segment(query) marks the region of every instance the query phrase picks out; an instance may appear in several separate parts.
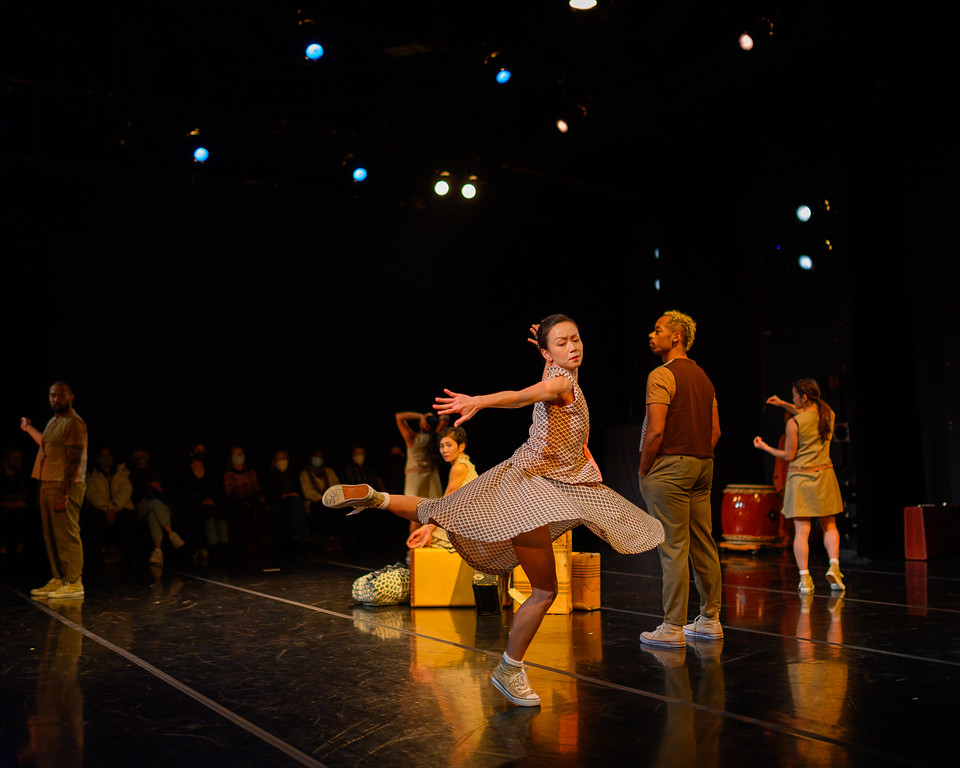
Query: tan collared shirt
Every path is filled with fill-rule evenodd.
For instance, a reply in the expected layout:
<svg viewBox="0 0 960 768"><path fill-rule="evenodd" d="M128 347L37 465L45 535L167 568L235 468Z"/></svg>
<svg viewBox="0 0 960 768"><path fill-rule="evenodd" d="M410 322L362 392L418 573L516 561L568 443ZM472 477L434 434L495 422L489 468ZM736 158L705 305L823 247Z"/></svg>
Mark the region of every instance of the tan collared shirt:
<svg viewBox="0 0 960 768"><path fill-rule="evenodd" d="M72 409L68 415L55 415L47 424L43 433L31 477L42 482L63 482L67 463L67 446L82 445L82 456L73 482L80 483L85 481L87 458L87 429L85 423Z"/></svg>

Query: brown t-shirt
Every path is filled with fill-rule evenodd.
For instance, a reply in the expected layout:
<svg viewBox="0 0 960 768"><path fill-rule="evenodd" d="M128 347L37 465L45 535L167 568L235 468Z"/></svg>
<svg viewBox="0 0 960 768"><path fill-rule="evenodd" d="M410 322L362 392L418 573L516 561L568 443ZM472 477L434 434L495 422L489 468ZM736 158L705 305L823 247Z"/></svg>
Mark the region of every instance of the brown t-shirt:
<svg viewBox="0 0 960 768"><path fill-rule="evenodd" d="M72 409L68 415L55 415L47 424L43 433L31 477L44 482L60 482L64 480L64 475L67 464L67 446L82 445L82 456L73 482L85 482L87 459L87 429L85 423Z"/></svg>

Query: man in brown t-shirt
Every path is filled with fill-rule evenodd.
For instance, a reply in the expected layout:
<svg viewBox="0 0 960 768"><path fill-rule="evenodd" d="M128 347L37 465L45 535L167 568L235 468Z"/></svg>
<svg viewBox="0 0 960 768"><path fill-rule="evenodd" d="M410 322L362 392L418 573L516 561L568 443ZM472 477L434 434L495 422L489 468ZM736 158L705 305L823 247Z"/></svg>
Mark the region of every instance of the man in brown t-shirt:
<svg viewBox="0 0 960 768"><path fill-rule="evenodd" d="M653 646L671 648L685 648L687 636L718 640L724 637L719 618L722 584L718 549L712 535L711 493L713 470L713 450L720 436L718 409L713 385L701 368L686 355L693 342L696 324L688 315L670 310L659 319L649 337L651 351L662 359L663 364L650 373L647 383L646 408L639 470L640 490L651 514L663 523L666 541L658 548L663 572L662 594L665 621L655 630L641 633L640 642ZM689 595L689 560L693 564L696 584L700 597L700 615L690 624L686 624Z"/></svg>
<svg viewBox="0 0 960 768"><path fill-rule="evenodd" d="M31 477L40 482L39 497L43 533L53 577L45 586L30 590L35 597L64 598L82 598L84 594L81 578L83 555L79 525L79 515L84 496L87 455L87 431L85 423L72 409L74 394L65 382L57 382L50 387L48 395L54 414L42 433L32 425L29 419L21 417L21 429L29 434L39 446Z"/></svg>

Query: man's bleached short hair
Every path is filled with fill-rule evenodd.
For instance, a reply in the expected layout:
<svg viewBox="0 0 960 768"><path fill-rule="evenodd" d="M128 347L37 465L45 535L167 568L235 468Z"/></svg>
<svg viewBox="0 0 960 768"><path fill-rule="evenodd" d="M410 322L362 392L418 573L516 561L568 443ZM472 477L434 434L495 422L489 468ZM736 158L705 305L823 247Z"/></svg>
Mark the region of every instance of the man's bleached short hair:
<svg viewBox="0 0 960 768"><path fill-rule="evenodd" d="M680 332L682 337L684 348L688 351L692 346L694 341L696 330L696 322L688 315L676 310L669 310L664 312L664 316L670 318L669 326L671 330Z"/></svg>

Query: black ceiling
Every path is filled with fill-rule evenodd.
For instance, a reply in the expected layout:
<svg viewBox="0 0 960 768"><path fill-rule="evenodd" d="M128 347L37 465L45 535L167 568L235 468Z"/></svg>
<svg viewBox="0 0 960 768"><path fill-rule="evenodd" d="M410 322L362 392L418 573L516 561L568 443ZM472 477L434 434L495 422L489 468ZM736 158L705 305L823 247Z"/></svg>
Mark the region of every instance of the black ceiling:
<svg viewBox="0 0 960 768"><path fill-rule="evenodd" d="M47 5L38 3L7 4L2 11L2 110L8 155L102 164L163 173L199 171L190 158L191 129L212 150L203 173L254 182L337 190L344 178L343 157L353 152L399 200L418 192L437 168L489 176L505 168L565 183L620 190L695 167L729 171L745 160L761 178L835 155L885 112L883 99L903 88L884 35L893 21L858 18L829 4L665 2L602 0L593 12L572 12L564 0L512 2L370 2L322 3L154 0L150 2ZM326 54L314 63L302 55L307 37L321 42ZM753 30L758 46L748 54L737 46L739 33ZM502 62L515 73L508 85L498 87L492 75ZM561 136L552 124L563 115L573 128Z"/></svg>

